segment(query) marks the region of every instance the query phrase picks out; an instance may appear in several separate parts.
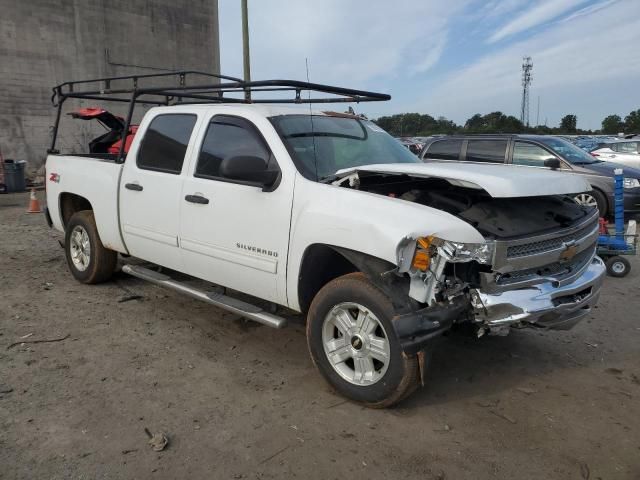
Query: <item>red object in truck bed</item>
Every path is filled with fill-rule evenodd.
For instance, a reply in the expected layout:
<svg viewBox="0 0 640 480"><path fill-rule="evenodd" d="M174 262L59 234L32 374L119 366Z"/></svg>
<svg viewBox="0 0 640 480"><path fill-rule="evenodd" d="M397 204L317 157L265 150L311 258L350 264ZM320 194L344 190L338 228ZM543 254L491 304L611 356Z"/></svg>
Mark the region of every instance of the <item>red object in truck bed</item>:
<svg viewBox="0 0 640 480"><path fill-rule="evenodd" d="M122 144L122 132L124 128L124 119L104 109L97 107L84 107L68 113L72 118L86 120L98 120L103 126L109 130L106 134L100 136L90 142L89 147L90 153L99 153L118 154ZM138 128L138 125L131 125L125 140L124 153L127 153Z"/></svg>

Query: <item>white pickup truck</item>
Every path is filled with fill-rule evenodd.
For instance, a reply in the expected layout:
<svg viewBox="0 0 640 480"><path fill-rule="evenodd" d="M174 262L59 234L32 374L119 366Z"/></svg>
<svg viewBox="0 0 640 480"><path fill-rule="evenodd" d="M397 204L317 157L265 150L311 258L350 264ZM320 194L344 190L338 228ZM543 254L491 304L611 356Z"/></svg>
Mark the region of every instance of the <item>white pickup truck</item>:
<svg viewBox="0 0 640 480"><path fill-rule="evenodd" d="M123 272L174 289L273 327L283 327L287 321L265 305L265 301L305 315L309 352L320 373L340 394L369 406L384 407L400 401L421 383L432 338L464 322L475 326L479 334L505 334L513 327L568 328L590 312L597 300L606 267L594 252L598 233L598 210L578 205L566 196L590 189L583 179L557 172L490 164L425 164L375 124L359 116L287 106L234 103L211 103L154 107L145 114L123 162L104 156L49 154L46 163L47 221L65 234L66 257L71 274L84 284L108 281L117 266L118 253L125 255ZM172 278L170 269L225 287L225 292L196 289ZM161 271L126 262L129 255L166 268ZM246 294L239 300L232 291Z"/></svg>

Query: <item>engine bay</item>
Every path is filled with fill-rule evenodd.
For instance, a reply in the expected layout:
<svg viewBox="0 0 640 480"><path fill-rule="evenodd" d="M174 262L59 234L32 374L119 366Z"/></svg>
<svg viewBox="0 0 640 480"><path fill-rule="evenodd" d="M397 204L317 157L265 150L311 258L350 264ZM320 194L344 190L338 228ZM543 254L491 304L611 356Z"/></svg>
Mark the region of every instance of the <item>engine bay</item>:
<svg viewBox="0 0 640 480"><path fill-rule="evenodd" d="M444 211L464 220L478 230L487 240L496 239L504 240L544 233L569 227L590 214L590 209L577 204L568 196L563 195L532 197L493 198L485 190L452 185L449 181L439 178L417 178L406 175L394 175L371 172L358 172L356 181L340 182L342 186L361 190L420 204Z"/></svg>

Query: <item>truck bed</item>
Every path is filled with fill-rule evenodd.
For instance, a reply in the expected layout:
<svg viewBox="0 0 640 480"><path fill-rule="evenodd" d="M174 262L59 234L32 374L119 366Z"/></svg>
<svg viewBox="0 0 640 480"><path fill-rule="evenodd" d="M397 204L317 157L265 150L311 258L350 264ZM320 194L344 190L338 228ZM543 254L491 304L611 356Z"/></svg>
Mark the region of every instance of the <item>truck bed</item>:
<svg viewBox="0 0 640 480"><path fill-rule="evenodd" d="M79 195L89 200L94 212L97 228L101 239L105 247L119 252L126 253L126 249L121 237L118 217L119 179L123 165L115 163L113 159L74 155L48 155L46 162L47 190L47 206L54 226L57 230L64 231L64 222L61 203L65 193L72 195ZM49 181L52 174L58 174L59 182Z"/></svg>

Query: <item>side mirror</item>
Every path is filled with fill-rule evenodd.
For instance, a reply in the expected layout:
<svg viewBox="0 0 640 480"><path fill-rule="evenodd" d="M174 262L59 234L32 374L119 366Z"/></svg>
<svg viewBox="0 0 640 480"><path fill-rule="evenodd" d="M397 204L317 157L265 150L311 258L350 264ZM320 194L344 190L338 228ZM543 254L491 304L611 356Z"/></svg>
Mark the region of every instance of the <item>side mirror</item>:
<svg viewBox="0 0 640 480"><path fill-rule="evenodd" d="M273 185L276 181L280 173L278 170L267 170L267 160L260 157L254 156L236 156L234 157L228 157L223 160L220 165L219 172L220 176L225 178L259 184L265 187Z"/></svg>
<svg viewBox="0 0 640 480"><path fill-rule="evenodd" d="M556 158L552 157L547 159L544 162L544 166L552 169L553 170L558 169L562 166L561 165L560 161Z"/></svg>

